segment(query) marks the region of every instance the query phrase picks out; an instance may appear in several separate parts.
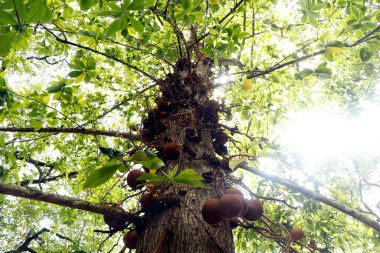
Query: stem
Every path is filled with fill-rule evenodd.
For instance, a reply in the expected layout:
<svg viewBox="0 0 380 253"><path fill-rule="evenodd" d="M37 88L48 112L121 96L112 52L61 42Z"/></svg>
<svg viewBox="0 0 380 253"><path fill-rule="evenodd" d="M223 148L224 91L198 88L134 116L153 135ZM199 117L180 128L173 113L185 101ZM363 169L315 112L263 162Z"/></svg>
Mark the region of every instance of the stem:
<svg viewBox="0 0 380 253"><path fill-rule="evenodd" d="M92 135L96 135L107 136L124 138L132 140L139 140L141 139L139 135L129 134L129 133L107 130L96 130L92 129L74 128L43 128L36 130L33 128L28 128L8 127L0 127L0 132L22 132L51 133L71 133L75 134Z"/></svg>

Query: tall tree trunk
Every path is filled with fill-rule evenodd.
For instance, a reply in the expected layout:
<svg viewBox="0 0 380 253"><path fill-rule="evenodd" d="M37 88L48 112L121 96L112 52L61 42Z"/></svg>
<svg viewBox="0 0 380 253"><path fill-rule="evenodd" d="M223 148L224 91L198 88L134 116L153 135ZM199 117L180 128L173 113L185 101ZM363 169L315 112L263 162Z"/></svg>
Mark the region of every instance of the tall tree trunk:
<svg viewBox="0 0 380 253"><path fill-rule="evenodd" d="M209 197L218 198L228 185L225 181L223 168L215 154L215 149L222 149L216 152L222 155L226 153L226 148L221 143L217 148L213 142L218 130L218 117L219 105L214 101L210 101L209 97L213 88L213 84L210 80L210 66L207 61L202 61L198 64L194 64L190 67L188 62L180 60L177 64L174 74L168 76L160 85L162 95L156 100L157 108L150 110L143 129L142 138L148 146L156 148L168 165L162 170L171 171L177 164L180 171L187 168L195 169L197 173L205 178L206 188L199 188L186 186L162 188L162 198L175 195L179 198L179 202L176 206L156 212L146 214L150 219L141 230L137 249L137 253L229 253L234 252L232 230L228 220L215 225L210 225L203 220L201 212L202 205ZM182 150L177 160L168 158L162 146L171 142L179 143Z"/></svg>

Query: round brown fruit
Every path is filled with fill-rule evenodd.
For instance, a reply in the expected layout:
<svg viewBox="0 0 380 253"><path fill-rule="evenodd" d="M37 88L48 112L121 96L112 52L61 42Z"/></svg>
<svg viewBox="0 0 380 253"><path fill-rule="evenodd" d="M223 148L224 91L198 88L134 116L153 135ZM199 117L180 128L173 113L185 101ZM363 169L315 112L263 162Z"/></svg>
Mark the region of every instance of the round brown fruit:
<svg viewBox="0 0 380 253"><path fill-rule="evenodd" d="M251 200L247 200L248 209L246 213L243 217L248 220L250 221L254 221L260 219L263 214L263 207L260 201L259 201L255 199L249 199Z"/></svg>
<svg viewBox="0 0 380 253"><path fill-rule="evenodd" d="M210 100L206 102L205 107L205 111L209 114L216 114L219 110L220 109L220 105L218 101L214 100Z"/></svg>
<svg viewBox="0 0 380 253"><path fill-rule="evenodd" d="M290 232L291 238L295 241L302 240L304 236L304 231L300 228L293 228Z"/></svg>
<svg viewBox="0 0 380 253"><path fill-rule="evenodd" d="M105 223L110 227L115 229L119 229L124 226L124 224L127 222L124 220L111 215L105 214L103 217Z"/></svg>
<svg viewBox="0 0 380 253"><path fill-rule="evenodd" d="M214 146L220 146L226 144L228 142L228 138L229 138L227 134L222 130L220 132L219 130L216 134L214 142Z"/></svg>
<svg viewBox="0 0 380 253"><path fill-rule="evenodd" d="M240 216L243 217L245 216L248 211L248 203L246 199L242 198L243 204L243 208L242 212Z"/></svg>
<svg viewBox="0 0 380 253"><path fill-rule="evenodd" d="M218 204L219 200L214 198L209 198L211 199L207 199L205 203L202 206L202 211L201 209L203 219L208 223L211 224L216 224L221 222L222 220L222 216L221 218L218 212Z"/></svg>
<svg viewBox="0 0 380 253"><path fill-rule="evenodd" d="M181 152L181 147L178 143L174 142L171 142L164 145L163 155L165 159L170 160L177 160Z"/></svg>
<svg viewBox="0 0 380 253"><path fill-rule="evenodd" d="M150 211L154 208L156 204L156 200L153 198L153 194L151 193L144 193L140 198L140 202L142 211Z"/></svg>
<svg viewBox="0 0 380 253"><path fill-rule="evenodd" d="M136 190L139 184L141 184L145 182L144 180L137 180L144 172L138 169L134 169L129 172L127 178L127 182L128 186L134 190Z"/></svg>
<svg viewBox="0 0 380 253"><path fill-rule="evenodd" d="M238 217L242 213L243 209L243 200L241 196L237 194L226 194L219 200L218 209L219 213L222 218L228 219L232 219Z"/></svg>
<svg viewBox="0 0 380 253"><path fill-rule="evenodd" d="M227 194L238 194L242 196L243 196L243 194L239 189L235 188L230 188L224 193Z"/></svg>
<svg viewBox="0 0 380 253"><path fill-rule="evenodd" d="M126 233L125 233L123 237L123 241L126 247L130 249L136 249L138 238L138 236L136 230L131 230Z"/></svg>

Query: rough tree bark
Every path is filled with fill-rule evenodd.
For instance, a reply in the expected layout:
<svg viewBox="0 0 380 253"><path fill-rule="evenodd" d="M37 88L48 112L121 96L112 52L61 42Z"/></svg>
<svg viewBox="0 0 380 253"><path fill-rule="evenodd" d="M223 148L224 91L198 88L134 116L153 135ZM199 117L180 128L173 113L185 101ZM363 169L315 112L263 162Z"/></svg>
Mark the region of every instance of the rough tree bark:
<svg viewBox="0 0 380 253"><path fill-rule="evenodd" d="M170 171L177 163L180 170L191 168L195 169L199 175L209 179L206 183L206 187L202 189L191 187L169 187L169 189L162 189L162 198L166 195L175 195L179 197L180 201L178 206L155 213L145 215L150 218L145 227L141 228L140 239L137 246L137 252L168 253L222 253L229 253L234 252L232 230L228 220L216 225L210 225L203 220L201 213L201 207L207 198L220 196L220 192L228 187L223 178L223 167L216 158L215 151L222 155L226 153L226 149L223 144L216 147L213 142L217 133L219 105L214 101L210 101L209 96L213 88L213 84L210 80L210 67L207 61L202 61L189 67L189 62L179 60L174 73L167 76L160 85L161 96L156 99L157 107L149 111L142 133L143 140L149 147L157 149L167 165L163 170ZM170 160L162 149L164 145L171 142L176 142L183 148L178 159Z"/></svg>

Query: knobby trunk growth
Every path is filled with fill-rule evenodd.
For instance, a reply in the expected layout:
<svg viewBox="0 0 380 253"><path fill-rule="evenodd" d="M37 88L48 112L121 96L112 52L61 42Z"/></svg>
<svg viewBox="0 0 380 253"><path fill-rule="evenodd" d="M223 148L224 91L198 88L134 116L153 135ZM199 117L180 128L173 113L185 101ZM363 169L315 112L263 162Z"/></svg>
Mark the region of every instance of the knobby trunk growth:
<svg viewBox="0 0 380 253"><path fill-rule="evenodd" d="M221 192L228 188L224 169L217 158L216 153L222 156L228 152L224 144L228 141L218 128L218 114L220 107L218 102L210 99L214 86L212 79L211 65L209 59L204 59L197 62L189 62L185 60L179 60L173 73L168 75L160 84L160 96L156 98L156 107L149 111L147 117L143 122L142 137L143 141L149 148L157 150L161 158L165 161L166 165L162 170L168 172L178 165L180 171L187 168L193 168L201 175L208 179L205 188L184 187L168 187L161 189L159 198L164 199L169 196L176 196L179 200L178 206L154 212L147 211L146 215L149 219L144 228L138 228L139 236L137 247L137 252L216 252L234 252L232 233L229 221L224 221L215 225L210 225L203 220L201 212L202 205L208 198L219 198Z"/></svg>

